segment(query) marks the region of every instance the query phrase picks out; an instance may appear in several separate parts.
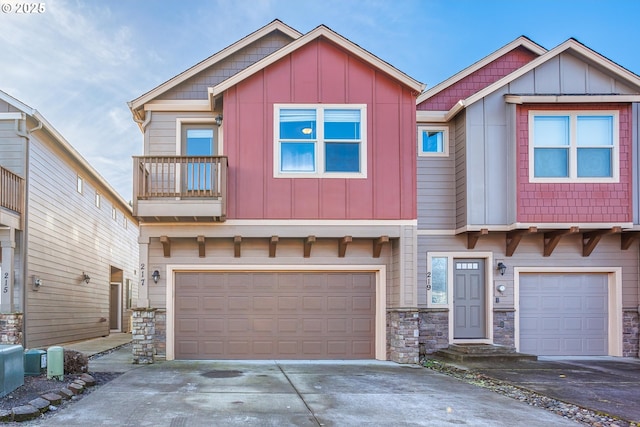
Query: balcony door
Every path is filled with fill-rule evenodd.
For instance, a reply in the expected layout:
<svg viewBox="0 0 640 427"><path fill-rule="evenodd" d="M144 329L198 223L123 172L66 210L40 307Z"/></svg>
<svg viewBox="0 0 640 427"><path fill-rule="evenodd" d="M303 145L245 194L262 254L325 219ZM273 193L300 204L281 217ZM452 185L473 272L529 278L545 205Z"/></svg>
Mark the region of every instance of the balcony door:
<svg viewBox="0 0 640 427"><path fill-rule="evenodd" d="M217 178L217 171L210 159L203 159L202 157L213 156L217 154L217 149L215 137L216 131L214 125L206 124L204 125L188 125L183 127L182 134L183 148L182 146L183 155L188 157L183 172L182 182L183 192L194 194L201 192L212 192L215 188L215 181Z"/></svg>

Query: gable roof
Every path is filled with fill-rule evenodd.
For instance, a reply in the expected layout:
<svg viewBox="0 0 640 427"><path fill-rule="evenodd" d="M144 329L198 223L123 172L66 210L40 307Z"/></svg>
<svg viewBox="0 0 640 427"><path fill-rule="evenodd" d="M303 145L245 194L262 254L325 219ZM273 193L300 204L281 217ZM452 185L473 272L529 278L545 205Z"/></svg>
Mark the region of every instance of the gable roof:
<svg viewBox="0 0 640 427"><path fill-rule="evenodd" d="M160 85L128 103L129 107L132 111L138 109L148 102L218 62L231 55L259 39L276 30L280 31L294 40L301 37L301 33L276 19L268 24L204 60L170 79Z"/></svg>
<svg viewBox="0 0 640 427"><path fill-rule="evenodd" d="M419 93L424 89L425 85L392 66L386 62L325 26L321 25L311 31L278 50L227 79L215 86L209 89L209 95L212 100L220 95L226 90L254 74L320 37L324 38L338 45L365 62L381 70L393 78Z"/></svg>
<svg viewBox="0 0 640 427"><path fill-rule="evenodd" d="M444 81L434 86L420 95L417 99L416 105L421 103L450 86L465 78L506 54L519 47L523 47L540 56L548 51L525 36L520 37L466 68Z"/></svg>
<svg viewBox="0 0 640 427"><path fill-rule="evenodd" d="M523 66L470 96L457 102L449 111L441 112L423 112L422 117L426 119L438 121L447 121L454 117L459 111L480 100L497 90L552 59L565 52L570 51L595 64L615 75L640 91L640 77L634 73L587 47L575 39L571 38L565 42L550 50ZM629 99L633 102L639 102L638 95L627 96L621 95L613 95L607 98L613 100L617 97L620 102L630 102ZM575 100L579 95L571 97ZM603 101L608 97L600 97ZM596 99L592 95L590 99ZM421 116L420 111L417 116Z"/></svg>
<svg viewBox="0 0 640 427"><path fill-rule="evenodd" d="M121 208L132 217L132 208L122 197L82 156L37 110L32 108L3 91L0 89L0 99L10 105L36 120L39 124L35 130L44 129L52 136L55 143L83 169L94 179L101 185L100 191L104 190L119 203ZM138 222L133 216L134 221Z"/></svg>

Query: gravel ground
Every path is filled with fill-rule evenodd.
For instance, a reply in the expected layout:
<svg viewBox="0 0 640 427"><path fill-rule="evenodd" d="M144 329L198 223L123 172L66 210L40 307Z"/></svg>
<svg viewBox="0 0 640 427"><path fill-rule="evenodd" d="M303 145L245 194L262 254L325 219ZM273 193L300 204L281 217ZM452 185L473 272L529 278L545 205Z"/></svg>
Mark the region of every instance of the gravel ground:
<svg viewBox="0 0 640 427"><path fill-rule="evenodd" d="M595 427L640 427L640 424L625 421L618 418L599 413L571 404L556 400L532 391L514 386L505 382L491 378L473 371L459 368L435 359L427 359L422 362L424 367L446 374L462 381L482 387L533 406L542 408L584 425Z"/></svg>

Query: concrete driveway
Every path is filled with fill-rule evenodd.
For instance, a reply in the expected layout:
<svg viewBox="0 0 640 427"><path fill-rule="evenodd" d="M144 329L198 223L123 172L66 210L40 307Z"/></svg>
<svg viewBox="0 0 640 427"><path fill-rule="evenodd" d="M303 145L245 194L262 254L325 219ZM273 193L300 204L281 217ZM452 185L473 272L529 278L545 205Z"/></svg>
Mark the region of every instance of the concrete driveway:
<svg viewBox="0 0 640 427"><path fill-rule="evenodd" d="M573 426L577 424L554 414L420 367L373 361L354 362L206 361L173 361L146 366L130 365L130 349L124 349L91 362L91 371L128 370L124 374L53 415L29 425L56 426L152 426L157 427L226 426L434 426L466 424L476 426Z"/></svg>

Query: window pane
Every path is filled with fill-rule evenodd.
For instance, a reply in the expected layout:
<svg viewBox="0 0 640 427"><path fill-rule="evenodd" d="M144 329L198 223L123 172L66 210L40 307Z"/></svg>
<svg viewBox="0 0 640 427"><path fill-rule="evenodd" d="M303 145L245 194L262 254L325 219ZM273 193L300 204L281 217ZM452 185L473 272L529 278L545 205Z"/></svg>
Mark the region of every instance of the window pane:
<svg viewBox="0 0 640 427"><path fill-rule="evenodd" d="M315 172L315 144L306 142L283 142L280 149L281 153L281 160L280 164L281 172Z"/></svg>
<svg viewBox="0 0 640 427"><path fill-rule="evenodd" d="M187 138L186 145L186 156L209 156L213 154L213 129L187 129L186 134Z"/></svg>
<svg viewBox="0 0 640 427"><path fill-rule="evenodd" d="M577 153L578 171L578 177L611 177L612 175L611 149L605 148L579 148Z"/></svg>
<svg viewBox="0 0 640 427"><path fill-rule="evenodd" d="M354 140L360 139L361 130L360 121L361 123L360 110L331 110L327 109L324 113L324 133L325 139Z"/></svg>
<svg viewBox="0 0 640 427"><path fill-rule="evenodd" d="M444 153L443 136L443 131L422 131L422 151L426 153Z"/></svg>
<svg viewBox="0 0 640 427"><path fill-rule="evenodd" d="M569 116L536 116L534 119L534 146L538 147L545 146L569 146Z"/></svg>
<svg viewBox="0 0 640 427"><path fill-rule="evenodd" d="M309 140L316 139L316 111L313 109L280 109L280 139L294 139L298 140L303 139Z"/></svg>
<svg viewBox="0 0 640 427"><path fill-rule="evenodd" d="M432 286L431 295L432 296L431 301L434 304L447 304L447 257L434 257L431 261L431 275L432 273L431 282Z"/></svg>
<svg viewBox="0 0 640 427"><path fill-rule="evenodd" d="M360 172L360 143L326 143L325 148L326 172Z"/></svg>
<svg viewBox="0 0 640 427"><path fill-rule="evenodd" d="M568 149L556 148L536 148L534 151L534 177L568 177Z"/></svg>
<svg viewBox="0 0 640 427"><path fill-rule="evenodd" d="M577 146L613 146L613 116L578 116L577 121Z"/></svg>

